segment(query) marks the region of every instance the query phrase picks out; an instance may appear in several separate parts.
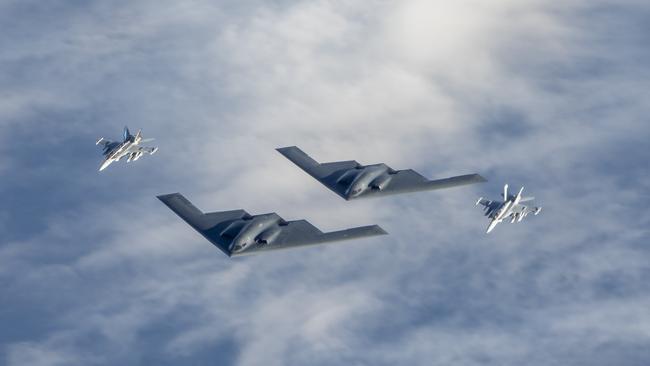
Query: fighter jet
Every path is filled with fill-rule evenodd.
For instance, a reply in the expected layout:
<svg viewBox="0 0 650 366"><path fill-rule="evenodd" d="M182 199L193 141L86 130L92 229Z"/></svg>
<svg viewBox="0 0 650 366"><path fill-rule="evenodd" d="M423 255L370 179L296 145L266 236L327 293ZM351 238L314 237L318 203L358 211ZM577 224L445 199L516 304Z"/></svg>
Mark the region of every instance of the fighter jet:
<svg viewBox="0 0 650 366"><path fill-rule="evenodd" d="M486 233L490 233L498 223L500 223L504 220L509 219L511 223L520 222L530 213L538 215L541 210L541 207L529 207L520 203L534 200L534 197L522 197L523 187L519 190L518 195L508 195L508 185L504 185L503 201L495 201L487 200L482 197L475 204L484 206L485 215L491 219L490 223L488 226Z"/></svg>
<svg viewBox="0 0 650 366"><path fill-rule="evenodd" d="M112 163L128 155L127 162L129 162L138 160L144 153L153 154L159 149L156 147L142 147L138 145L141 143L151 141L155 139L142 139L142 130L139 130L135 136L130 133L128 127L124 127L122 142L116 142L104 139L102 136L96 143L96 145L101 145L104 149L103 154L105 159L99 169L101 171L107 168Z"/></svg>
<svg viewBox="0 0 650 366"><path fill-rule="evenodd" d="M383 163L363 166L356 161L346 161L323 163L317 162L296 146L275 149L295 164L335 193L346 200L368 197L377 197L387 195L447 188L464 185L485 182L485 178L477 174L471 174L436 180L429 180L413 170L394 170Z"/></svg>
<svg viewBox="0 0 650 366"><path fill-rule="evenodd" d="M243 210L238 210L207 213L203 213L182 195L178 193L158 196L161 201L209 241L229 257L260 253L260 252L341 241L387 234L381 227L375 225L352 228L344 230L324 233L305 220L286 221L275 213L252 215Z"/></svg>

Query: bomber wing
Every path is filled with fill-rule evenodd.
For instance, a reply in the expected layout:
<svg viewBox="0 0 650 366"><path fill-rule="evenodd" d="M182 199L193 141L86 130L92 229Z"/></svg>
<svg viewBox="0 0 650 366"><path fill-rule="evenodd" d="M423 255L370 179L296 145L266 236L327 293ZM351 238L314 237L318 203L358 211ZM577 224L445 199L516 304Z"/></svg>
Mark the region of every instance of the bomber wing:
<svg viewBox="0 0 650 366"><path fill-rule="evenodd" d="M182 195L178 193L158 196L161 201L203 236L228 256L235 256L251 254L265 251L320 244L388 234L378 225L372 225L325 233L320 230L305 220L285 221L275 214L258 215L253 216L242 210L238 210L208 213L203 213ZM233 252L231 245L239 233L245 226L245 222L263 216L278 218L278 223L271 228L278 232L271 240L265 241L257 240L249 247L240 252Z"/></svg>
<svg viewBox="0 0 650 366"><path fill-rule="evenodd" d="M481 183L487 180L478 174L470 174L434 180L429 180L412 169L406 170L399 170L394 173L392 178L386 187L381 190L369 190L363 195L370 196L378 196L414 192L443 189L472 184Z"/></svg>
<svg viewBox="0 0 650 366"><path fill-rule="evenodd" d="M389 180L381 189L368 189L356 197L352 197L346 194L348 187L352 183L355 171L360 171L369 166L364 166L353 160L336 162L320 163L312 158L299 148L295 146L276 149L283 155L322 184L346 200L364 197L373 197L403 193L449 188L459 186L484 182L487 180L478 174L471 174L435 180L429 180L413 170L394 170L383 164L375 164L384 166Z"/></svg>

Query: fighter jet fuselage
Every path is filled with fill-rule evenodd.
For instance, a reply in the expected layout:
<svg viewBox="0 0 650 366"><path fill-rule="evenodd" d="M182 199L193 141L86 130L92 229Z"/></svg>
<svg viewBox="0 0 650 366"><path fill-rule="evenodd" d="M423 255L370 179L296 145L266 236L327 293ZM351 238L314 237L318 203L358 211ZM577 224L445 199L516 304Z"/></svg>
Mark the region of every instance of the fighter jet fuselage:
<svg viewBox="0 0 650 366"><path fill-rule="evenodd" d="M517 195L508 195L508 187L507 183L504 187L504 194L503 192L504 201L492 201L481 198L477 201L477 205L482 204L485 209L485 216L491 219L486 232L489 233L500 223L506 219L510 219L510 223L520 222L530 213L536 215L541 211L541 207L537 207L531 208L525 205L522 205L521 202L529 201L534 199L534 197L522 197L523 187L520 190Z"/></svg>
<svg viewBox="0 0 650 366"><path fill-rule="evenodd" d="M127 162L136 161L145 153L153 154L157 151L157 147L140 147L139 144L144 141L140 130L135 136L130 133L127 127L125 127L122 142L115 142L106 140L102 138L99 139L96 144L104 146L103 155L105 159L99 170L101 171L108 167L112 163L120 160L127 155Z"/></svg>

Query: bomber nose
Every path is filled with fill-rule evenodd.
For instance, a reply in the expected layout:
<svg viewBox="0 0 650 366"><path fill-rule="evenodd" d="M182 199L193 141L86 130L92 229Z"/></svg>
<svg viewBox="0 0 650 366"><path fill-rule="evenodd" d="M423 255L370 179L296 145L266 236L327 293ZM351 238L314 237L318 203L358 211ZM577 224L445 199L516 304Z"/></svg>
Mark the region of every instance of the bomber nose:
<svg viewBox="0 0 650 366"><path fill-rule="evenodd" d="M358 187L351 187L347 190L346 195L349 197L357 197L362 191L362 189Z"/></svg>
<svg viewBox="0 0 650 366"><path fill-rule="evenodd" d="M233 253L238 253L242 251L246 248L247 242L246 244L245 240L235 240L231 245L230 251Z"/></svg>

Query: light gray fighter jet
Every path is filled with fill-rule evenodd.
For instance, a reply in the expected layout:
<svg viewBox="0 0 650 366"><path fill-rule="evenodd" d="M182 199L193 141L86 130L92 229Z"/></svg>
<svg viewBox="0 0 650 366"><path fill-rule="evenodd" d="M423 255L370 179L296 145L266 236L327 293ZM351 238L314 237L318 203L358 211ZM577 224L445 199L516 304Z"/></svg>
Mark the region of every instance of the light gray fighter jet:
<svg viewBox="0 0 650 366"><path fill-rule="evenodd" d="M108 167L112 163L128 155L127 162L129 162L138 160L144 153L153 154L159 149L156 147L142 147L138 145L141 143L151 141L155 139L142 139L142 130L139 130L135 136L130 133L128 127L124 127L122 142L116 142L104 139L102 136L96 143L96 145L101 145L104 149L103 154L105 159L99 169L101 171Z"/></svg>
<svg viewBox="0 0 650 366"><path fill-rule="evenodd" d="M395 194L440 189L470 184L481 183L487 180L477 174L471 174L436 180L429 180L413 170L393 170L385 164L362 165L355 161L346 161L323 163L317 162L296 146L276 149L283 155L331 190L346 200L368 197L374 197Z"/></svg>
<svg viewBox="0 0 650 366"><path fill-rule="evenodd" d="M490 233L499 222L500 224L503 220L510 219L511 223L519 222L530 213L538 215L541 210L541 207L529 207L520 203L534 200L534 197L522 197L523 187L520 190L517 195L508 195L508 185L504 185L503 201L495 201L487 200L482 197L475 204L484 206L485 215L491 219L490 223L488 226L486 233Z"/></svg>
<svg viewBox="0 0 650 366"><path fill-rule="evenodd" d="M182 195L178 193L158 196L161 201L197 231L218 248L230 257L258 253L266 251L319 244L387 234L382 228L376 225L352 228L339 231L324 233L305 220L291 221L286 221L275 213L252 215L243 210L238 210L208 213L203 213Z"/></svg>

